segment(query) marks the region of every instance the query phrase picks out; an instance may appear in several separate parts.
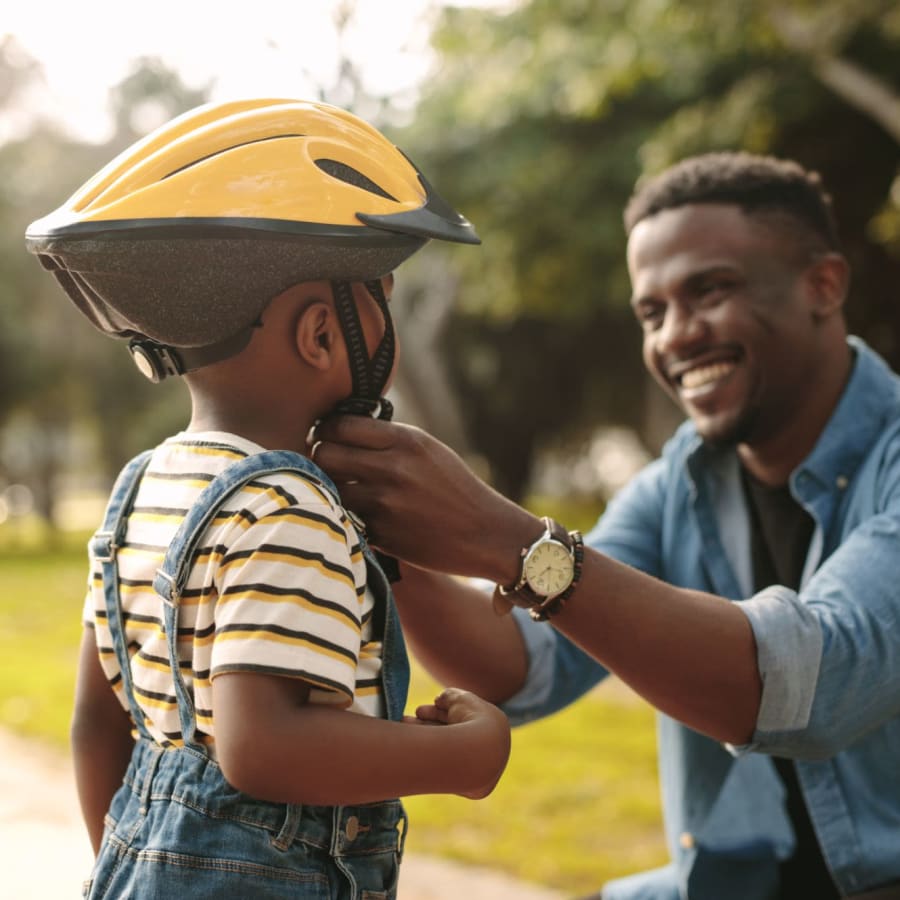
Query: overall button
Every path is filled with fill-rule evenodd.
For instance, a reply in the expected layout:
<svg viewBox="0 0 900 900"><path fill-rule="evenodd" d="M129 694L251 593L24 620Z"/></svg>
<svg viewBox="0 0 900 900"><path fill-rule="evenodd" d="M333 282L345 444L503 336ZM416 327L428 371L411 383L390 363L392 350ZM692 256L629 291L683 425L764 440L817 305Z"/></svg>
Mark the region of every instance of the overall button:
<svg viewBox="0 0 900 900"><path fill-rule="evenodd" d="M359 819L355 816L350 816L347 820L345 827L345 835L348 841L354 841L358 835L359 831Z"/></svg>

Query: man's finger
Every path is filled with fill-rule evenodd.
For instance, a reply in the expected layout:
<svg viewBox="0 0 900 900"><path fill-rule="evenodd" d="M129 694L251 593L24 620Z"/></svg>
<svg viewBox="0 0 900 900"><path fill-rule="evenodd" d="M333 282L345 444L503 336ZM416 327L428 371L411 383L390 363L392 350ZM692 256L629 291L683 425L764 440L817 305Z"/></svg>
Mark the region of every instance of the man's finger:
<svg viewBox="0 0 900 900"><path fill-rule="evenodd" d="M352 416L344 415L330 417L316 425L312 435L313 444L320 442L334 443L369 449L380 450L393 446L396 440L396 429L404 427L397 424L362 416Z"/></svg>

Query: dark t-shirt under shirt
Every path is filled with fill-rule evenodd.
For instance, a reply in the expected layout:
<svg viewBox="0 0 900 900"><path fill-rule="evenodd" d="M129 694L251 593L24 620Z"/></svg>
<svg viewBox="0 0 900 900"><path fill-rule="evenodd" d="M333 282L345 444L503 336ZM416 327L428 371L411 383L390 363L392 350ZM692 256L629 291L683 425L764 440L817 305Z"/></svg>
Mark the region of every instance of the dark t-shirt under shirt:
<svg viewBox="0 0 900 900"><path fill-rule="evenodd" d="M799 587L814 525L812 518L793 498L787 486L771 487L757 481L743 469L744 488L750 512L752 559L754 582L757 591L774 584L780 584L795 590ZM806 806L793 761L773 756L773 761L787 791L786 805L796 834L797 848L792 858L780 864L781 885L778 900L804 900L809 897L818 900L839 900L839 894L825 864Z"/></svg>

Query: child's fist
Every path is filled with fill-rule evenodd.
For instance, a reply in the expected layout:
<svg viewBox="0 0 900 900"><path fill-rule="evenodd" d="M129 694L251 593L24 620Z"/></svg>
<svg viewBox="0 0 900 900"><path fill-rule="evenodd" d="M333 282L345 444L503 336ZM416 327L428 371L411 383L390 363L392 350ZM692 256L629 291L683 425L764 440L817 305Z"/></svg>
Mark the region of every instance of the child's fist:
<svg viewBox="0 0 900 900"><path fill-rule="evenodd" d="M503 712L495 706L470 692L455 688L448 688L435 698L434 704L421 706L416 709L416 715L420 720L445 724L451 726L459 726L459 735L465 739L464 755L460 757L463 768L464 785L454 792L472 799L479 799L491 794L505 768L510 754L510 726Z"/></svg>

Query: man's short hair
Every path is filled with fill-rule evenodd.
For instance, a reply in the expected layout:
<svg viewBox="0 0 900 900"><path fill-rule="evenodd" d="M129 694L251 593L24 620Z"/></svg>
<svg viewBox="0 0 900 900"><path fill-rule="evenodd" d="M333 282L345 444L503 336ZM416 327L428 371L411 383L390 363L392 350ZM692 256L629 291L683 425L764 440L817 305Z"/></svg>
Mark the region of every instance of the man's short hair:
<svg viewBox="0 0 900 900"><path fill-rule="evenodd" d="M747 214L764 213L785 214L802 223L831 250L840 251L840 243L830 195L826 191L819 175L793 161L743 152L716 152L687 158L645 182L639 182L624 212L625 229L629 234L638 222L661 211L690 204L711 203L737 205Z"/></svg>

